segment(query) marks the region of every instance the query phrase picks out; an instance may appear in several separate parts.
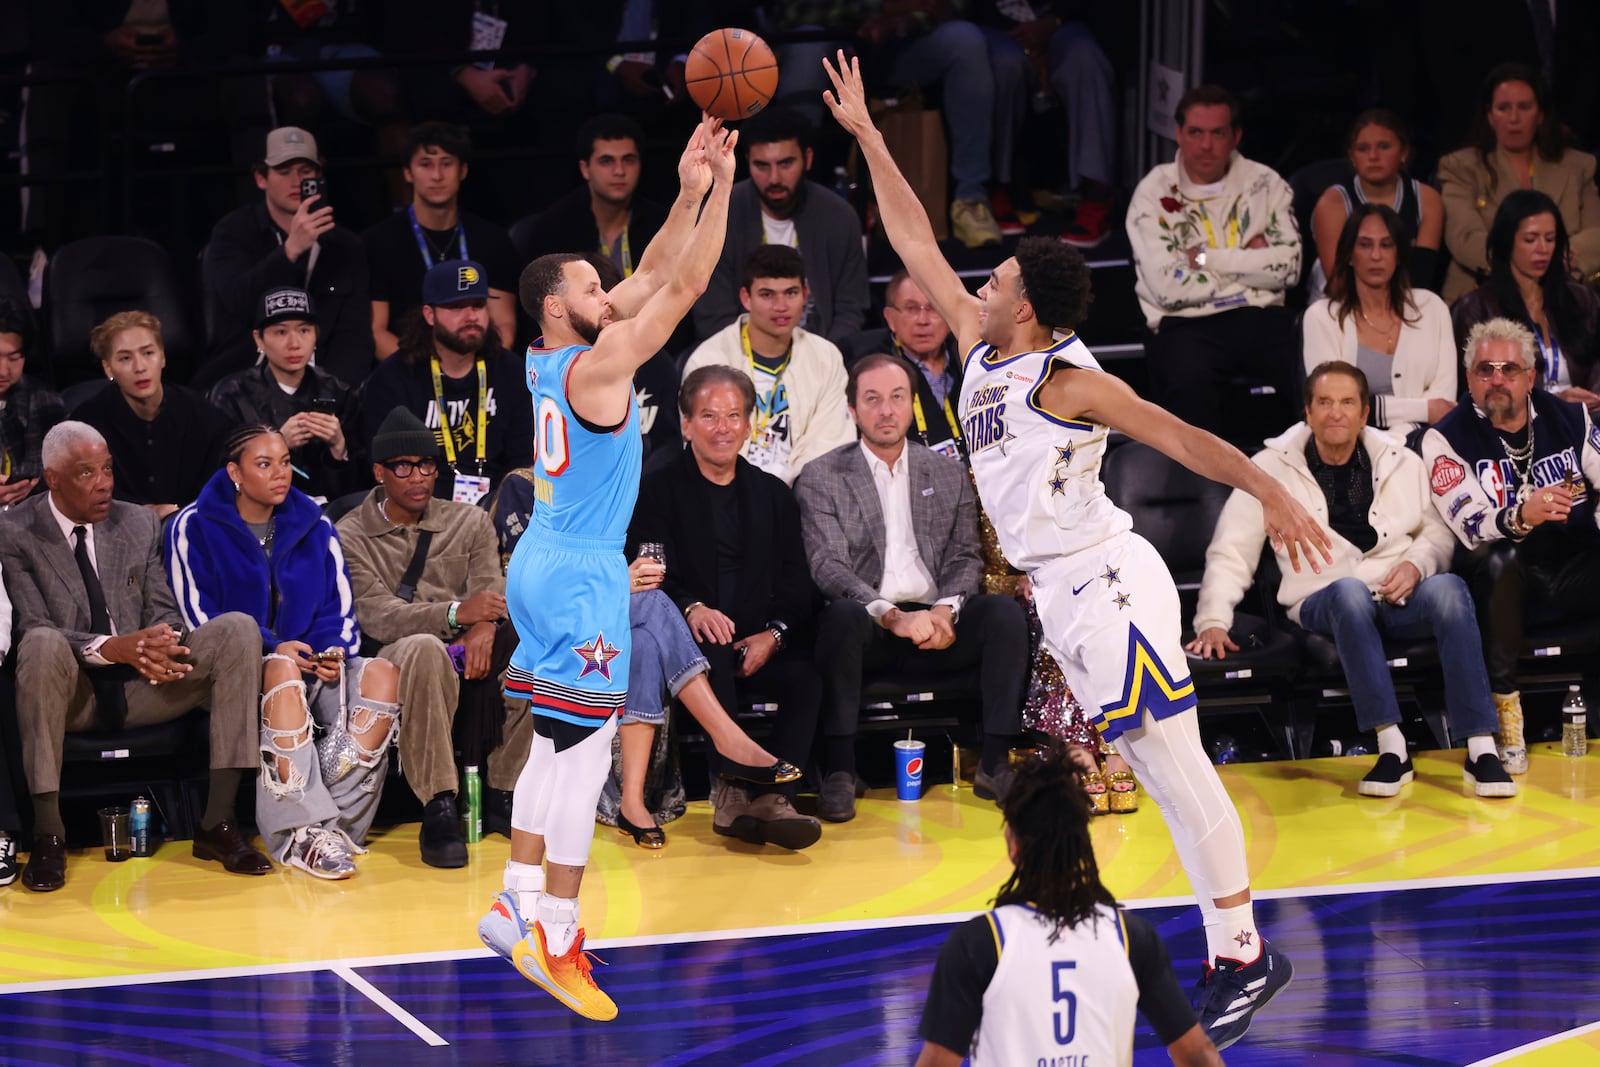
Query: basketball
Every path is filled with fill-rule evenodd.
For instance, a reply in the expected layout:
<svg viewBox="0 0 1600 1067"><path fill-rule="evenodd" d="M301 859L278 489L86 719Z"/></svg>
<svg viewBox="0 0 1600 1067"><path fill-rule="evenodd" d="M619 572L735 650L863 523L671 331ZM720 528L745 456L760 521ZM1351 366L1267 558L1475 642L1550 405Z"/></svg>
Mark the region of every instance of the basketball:
<svg viewBox="0 0 1600 1067"><path fill-rule="evenodd" d="M747 118L757 113L770 101L778 86L779 72L774 53L762 39L751 31L737 28L725 28L710 32L698 41L688 56L685 67L685 83L691 97L700 108L714 117L729 121Z"/></svg>

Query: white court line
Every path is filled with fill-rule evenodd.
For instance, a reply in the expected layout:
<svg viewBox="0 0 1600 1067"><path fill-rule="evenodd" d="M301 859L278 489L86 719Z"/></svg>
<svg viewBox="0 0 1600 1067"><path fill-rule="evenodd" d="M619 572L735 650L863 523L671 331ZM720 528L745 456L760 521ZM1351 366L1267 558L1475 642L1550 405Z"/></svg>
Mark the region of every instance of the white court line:
<svg viewBox="0 0 1600 1067"><path fill-rule="evenodd" d="M448 1042L400 1006L389 997L347 966L335 966L331 970L385 1011L429 1045L434 1047L447 1046Z"/></svg>
<svg viewBox="0 0 1600 1067"><path fill-rule="evenodd" d="M1506 1062L1530 1052L1560 1043L1584 1034L1600 1030L1600 1022L1596 1022L1528 1043L1499 1054L1470 1063L1467 1067L1485 1067Z"/></svg>
<svg viewBox="0 0 1600 1067"><path fill-rule="evenodd" d="M476 948L206 969L5 984L0 984L0 997L25 993L302 973L343 968L366 968L496 957L488 948ZM585 944L592 949L724 941L728 940L908 927L957 923L978 912L966 911L926 915L777 925L736 929L598 939ZM1284 889L1252 890L1254 899L1282 899L1486 885L1505 885L1600 877L1600 866L1507 874L1490 874L1383 881ZM1136 910L1167 906L1193 905L1193 896L1123 899L1119 903Z"/></svg>

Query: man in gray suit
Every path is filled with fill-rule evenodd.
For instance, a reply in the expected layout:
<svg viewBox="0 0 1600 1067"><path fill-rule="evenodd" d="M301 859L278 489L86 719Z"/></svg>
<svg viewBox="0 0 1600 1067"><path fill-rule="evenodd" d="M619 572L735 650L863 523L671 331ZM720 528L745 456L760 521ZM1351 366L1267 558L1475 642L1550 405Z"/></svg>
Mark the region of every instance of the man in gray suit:
<svg viewBox="0 0 1600 1067"><path fill-rule="evenodd" d="M65 733L148 725L171 720L204 703L210 708L211 781L208 802L192 846L195 857L220 861L232 873L265 874L271 863L243 838L235 823L234 803L244 772L257 764L262 641L255 621L241 613L227 613L184 635L162 562L159 520L146 508L113 500L112 458L102 434L83 422L65 421L53 428L43 442L44 477L50 491L30 498L0 517L0 562L21 635L17 652L17 702L24 761L35 810L35 840L21 881L37 893L59 889L65 882L65 833L59 806L59 783Z"/></svg>
<svg viewBox="0 0 1600 1067"><path fill-rule="evenodd" d="M977 667L982 695L982 752L973 790L984 799L1001 799L1013 778L1006 757L1020 732L1023 689L1027 675L1028 640L1026 618L1017 600L1000 595L977 595L982 567L974 487L961 463L906 440L912 422L913 384L907 363L894 356L873 353L851 367L846 396L862 441L835 449L806 466L795 485L810 568L817 585L831 601L820 619L816 658L826 686L822 722L826 776L819 796L818 815L833 822L854 818L857 790L854 747L864 668L941 673Z"/></svg>

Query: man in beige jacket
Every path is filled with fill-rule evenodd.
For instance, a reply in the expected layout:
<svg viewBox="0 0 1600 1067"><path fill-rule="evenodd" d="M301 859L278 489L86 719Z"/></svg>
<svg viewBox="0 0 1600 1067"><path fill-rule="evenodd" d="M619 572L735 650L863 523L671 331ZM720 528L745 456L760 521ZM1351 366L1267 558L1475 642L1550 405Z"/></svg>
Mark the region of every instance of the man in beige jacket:
<svg viewBox="0 0 1600 1067"><path fill-rule="evenodd" d="M1439 645L1448 714L1454 731L1467 738L1466 777L1480 797L1513 796L1517 789L1497 756L1494 741L1495 715L1473 602L1465 581L1447 572L1455 539L1430 505L1428 479L1421 459L1397 439L1366 425L1371 399L1365 375L1352 364L1336 361L1321 364L1310 373L1305 390L1305 421L1269 441L1253 461L1286 486L1293 496L1334 533L1334 559L1318 572L1292 570L1284 556L1278 598L1291 619L1309 631L1329 636L1336 646L1361 729L1376 730L1380 759L1358 786L1362 796L1395 796L1414 774L1399 725L1400 714L1382 643L1384 635L1415 639L1432 633ZM1189 652L1208 658L1239 650L1228 634L1234 608L1251 585L1264 538L1261 506L1252 496L1235 490L1223 510L1210 543Z"/></svg>
<svg viewBox="0 0 1600 1067"><path fill-rule="evenodd" d="M474 505L433 499L434 483L441 469L436 436L412 413L398 407L386 417L371 441L377 487L337 524L354 593L356 613L363 635L381 645L380 655L400 667L403 717L398 740L403 774L425 809L419 838L423 861L434 867L465 867L467 856L456 795L457 781L452 730L464 686L485 678L497 693L496 679L516 642L508 621L497 537L487 513ZM488 755L484 799L485 828L509 831L510 796L528 750L532 726L526 714L506 718L503 741ZM454 667L450 647L460 646L461 673ZM429 539L414 568L422 536Z"/></svg>

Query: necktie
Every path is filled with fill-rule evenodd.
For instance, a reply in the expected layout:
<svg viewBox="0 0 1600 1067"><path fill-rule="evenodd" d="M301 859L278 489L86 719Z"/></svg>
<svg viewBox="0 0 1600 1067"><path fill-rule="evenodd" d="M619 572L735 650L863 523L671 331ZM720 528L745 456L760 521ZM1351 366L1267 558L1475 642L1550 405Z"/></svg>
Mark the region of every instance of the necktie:
<svg viewBox="0 0 1600 1067"><path fill-rule="evenodd" d="M126 697L123 687L127 672L116 668L96 668L89 672L92 687L95 693L97 716L104 729L120 730L125 723L127 715ZM84 584L90 610L90 630L97 634L110 634L112 630L102 585L88 553L86 526L78 525L73 528L75 559Z"/></svg>

